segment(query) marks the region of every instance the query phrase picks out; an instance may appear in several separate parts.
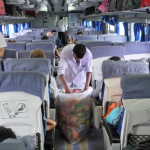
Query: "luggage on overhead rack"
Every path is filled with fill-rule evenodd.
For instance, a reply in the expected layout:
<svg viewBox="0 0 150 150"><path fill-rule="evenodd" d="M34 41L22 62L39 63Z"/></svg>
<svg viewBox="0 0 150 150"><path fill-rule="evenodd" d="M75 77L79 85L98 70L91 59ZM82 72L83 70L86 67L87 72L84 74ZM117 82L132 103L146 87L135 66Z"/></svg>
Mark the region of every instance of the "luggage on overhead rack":
<svg viewBox="0 0 150 150"><path fill-rule="evenodd" d="M142 0L140 6L141 7L149 7L150 5L150 0Z"/></svg>
<svg viewBox="0 0 150 150"><path fill-rule="evenodd" d="M131 9L136 9L140 7L141 1L142 0L128 0L126 7L126 8L130 10Z"/></svg>
<svg viewBox="0 0 150 150"><path fill-rule="evenodd" d="M109 0L109 12L117 10L117 0Z"/></svg>
<svg viewBox="0 0 150 150"><path fill-rule="evenodd" d="M123 1L117 0L117 10L121 11L122 10L126 10L126 7L128 0L121 0Z"/></svg>
<svg viewBox="0 0 150 150"><path fill-rule="evenodd" d="M0 16L1 16L5 15L6 11L5 13L4 1L2 0L0 0Z"/></svg>

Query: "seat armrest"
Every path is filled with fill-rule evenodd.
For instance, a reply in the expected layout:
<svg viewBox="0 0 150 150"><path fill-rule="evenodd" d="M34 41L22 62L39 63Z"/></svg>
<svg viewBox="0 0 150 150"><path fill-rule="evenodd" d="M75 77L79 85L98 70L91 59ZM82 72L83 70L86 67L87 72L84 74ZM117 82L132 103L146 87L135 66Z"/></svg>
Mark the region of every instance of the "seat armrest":
<svg viewBox="0 0 150 150"><path fill-rule="evenodd" d="M105 128L109 138L110 144L115 143L120 143L120 137L117 132L113 125L112 125L108 123L107 123L105 119L103 119L103 127Z"/></svg>

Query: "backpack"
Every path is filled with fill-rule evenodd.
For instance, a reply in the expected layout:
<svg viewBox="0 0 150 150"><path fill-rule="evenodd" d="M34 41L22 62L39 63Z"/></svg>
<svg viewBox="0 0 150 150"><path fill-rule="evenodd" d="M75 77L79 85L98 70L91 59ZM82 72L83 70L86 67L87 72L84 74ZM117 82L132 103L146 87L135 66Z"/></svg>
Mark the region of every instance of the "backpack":
<svg viewBox="0 0 150 150"><path fill-rule="evenodd" d="M0 0L0 16L5 15L6 11L5 13L4 1L2 0Z"/></svg>

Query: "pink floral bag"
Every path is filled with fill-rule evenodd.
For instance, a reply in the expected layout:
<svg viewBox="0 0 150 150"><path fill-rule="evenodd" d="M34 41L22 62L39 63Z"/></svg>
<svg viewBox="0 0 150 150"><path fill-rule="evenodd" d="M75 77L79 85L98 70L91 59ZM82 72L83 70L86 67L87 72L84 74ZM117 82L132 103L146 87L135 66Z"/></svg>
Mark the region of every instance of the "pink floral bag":
<svg viewBox="0 0 150 150"><path fill-rule="evenodd" d="M104 0L98 8L100 11L104 12L108 12L108 4L109 0Z"/></svg>

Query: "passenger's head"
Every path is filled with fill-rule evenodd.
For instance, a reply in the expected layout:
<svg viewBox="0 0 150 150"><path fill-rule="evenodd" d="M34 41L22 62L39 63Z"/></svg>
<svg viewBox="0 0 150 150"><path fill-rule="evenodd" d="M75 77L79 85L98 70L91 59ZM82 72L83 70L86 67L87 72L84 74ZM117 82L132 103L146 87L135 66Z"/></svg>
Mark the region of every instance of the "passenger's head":
<svg viewBox="0 0 150 150"><path fill-rule="evenodd" d="M121 59L121 58L117 56L113 56L109 58L109 60L120 61Z"/></svg>
<svg viewBox="0 0 150 150"><path fill-rule="evenodd" d="M60 19L63 19L62 15L61 17L60 15Z"/></svg>
<svg viewBox="0 0 150 150"><path fill-rule="evenodd" d="M45 35L41 37L41 40L48 40L48 36Z"/></svg>
<svg viewBox="0 0 150 150"><path fill-rule="evenodd" d="M34 49L36 50L32 50L30 54L30 58L45 58L46 56L45 57L45 52L39 49Z"/></svg>
<svg viewBox="0 0 150 150"><path fill-rule="evenodd" d="M47 34L47 36L52 36L53 35L51 31L48 31Z"/></svg>
<svg viewBox="0 0 150 150"><path fill-rule="evenodd" d="M15 43L16 41L12 39L11 39L6 42L10 43Z"/></svg>
<svg viewBox="0 0 150 150"><path fill-rule="evenodd" d="M85 45L81 44L76 44L73 49L73 55L75 59L82 59L84 56L86 52L86 48Z"/></svg>
<svg viewBox="0 0 150 150"><path fill-rule="evenodd" d="M13 129L2 127L4 126L0 126L0 142L2 142L7 139L10 138L16 139L16 136L12 130Z"/></svg>
<svg viewBox="0 0 150 150"><path fill-rule="evenodd" d="M78 30L77 35L83 35L83 32L79 31Z"/></svg>

